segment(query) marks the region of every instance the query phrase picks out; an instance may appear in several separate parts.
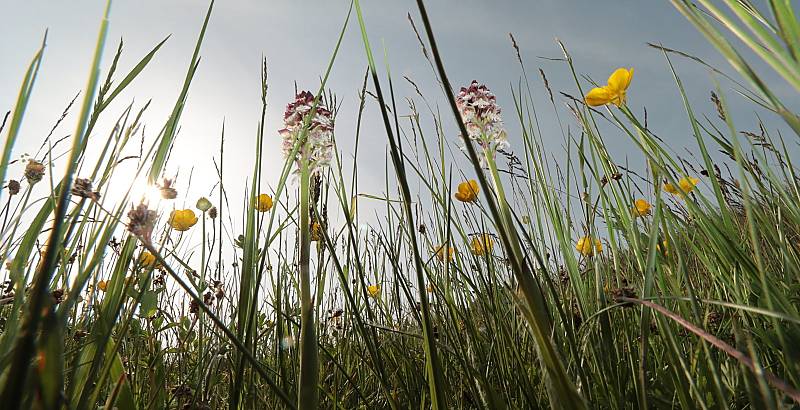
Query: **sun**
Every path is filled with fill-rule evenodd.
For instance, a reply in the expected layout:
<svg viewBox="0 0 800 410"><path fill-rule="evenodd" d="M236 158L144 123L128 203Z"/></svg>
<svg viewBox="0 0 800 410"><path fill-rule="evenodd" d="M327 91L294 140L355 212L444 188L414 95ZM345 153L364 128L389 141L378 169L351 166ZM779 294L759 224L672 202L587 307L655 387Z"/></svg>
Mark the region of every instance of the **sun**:
<svg viewBox="0 0 800 410"><path fill-rule="evenodd" d="M145 179L135 182L132 188L130 197L133 202L138 203L143 202L156 207L162 199L160 188L156 185L150 183Z"/></svg>

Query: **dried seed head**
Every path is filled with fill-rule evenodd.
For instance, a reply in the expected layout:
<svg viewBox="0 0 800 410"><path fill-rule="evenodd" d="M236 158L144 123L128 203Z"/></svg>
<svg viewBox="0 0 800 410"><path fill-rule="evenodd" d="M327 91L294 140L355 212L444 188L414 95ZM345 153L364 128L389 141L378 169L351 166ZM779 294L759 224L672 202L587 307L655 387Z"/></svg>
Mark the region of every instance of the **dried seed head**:
<svg viewBox="0 0 800 410"><path fill-rule="evenodd" d="M199 305L196 300L193 299L190 301L189 308L190 313L195 314L197 314L199 311Z"/></svg>
<svg viewBox="0 0 800 410"><path fill-rule="evenodd" d="M173 180L164 178L161 185L158 185L162 198L170 200L177 198L177 191L172 186Z"/></svg>
<svg viewBox="0 0 800 410"><path fill-rule="evenodd" d="M182 384L172 388L172 393L175 398L182 399L190 398L193 394L192 390L188 385Z"/></svg>
<svg viewBox="0 0 800 410"><path fill-rule="evenodd" d="M216 219L216 218L218 215L218 209L214 206L212 206L208 211L208 216L212 219Z"/></svg>
<svg viewBox="0 0 800 410"><path fill-rule="evenodd" d="M74 334L73 333L73 338L75 341L79 341L86 337L89 333L87 331L83 330L76 330Z"/></svg>
<svg viewBox="0 0 800 410"><path fill-rule="evenodd" d="M156 276L153 280L153 286L156 287L162 287L166 285L166 276L162 271L162 273Z"/></svg>
<svg viewBox="0 0 800 410"><path fill-rule="evenodd" d="M21 187L19 181L12 179L8 182L7 186L9 193L11 196L15 195L19 193Z"/></svg>
<svg viewBox="0 0 800 410"><path fill-rule="evenodd" d="M45 166L41 163L31 159L28 163L25 168L24 175L27 180L29 184L33 185L41 181L44 175L45 170Z"/></svg>
<svg viewBox="0 0 800 410"><path fill-rule="evenodd" d="M723 315L720 313L715 311L711 311L707 316L707 318L709 326L716 329L721 323L723 319Z"/></svg>
<svg viewBox="0 0 800 410"><path fill-rule="evenodd" d="M624 300L623 298L628 298L633 299L637 298L635 291L629 287L622 287L620 288L616 288L611 290L611 295L613 299L616 303L620 303L624 307L633 307L633 303Z"/></svg>
<svg viewBox="0 0 800 410"><path fill-rule="evenodd" d="M99 192L92 190L93 186L91 179L81 178L77 178L75 181L71 191L72 195L84 198L95 200L99 198L100 196Z"/></svg>
<svg viewBox="0 0 800 410"><path fill-rule="evenodd" d="M66 293L65 289L54 289L51 294L53 301L54 304L58 304L62 302L65 299Z"/></svg>
<svg viewBox="0 0 800 410"><path fill-rule="evenodd" d="M129 211L128 215L129 219L128 230L135 235L146 244L150 244L152 232L158 215L156 211L148 209L147 205L141 202L139 205Z"/></svg>

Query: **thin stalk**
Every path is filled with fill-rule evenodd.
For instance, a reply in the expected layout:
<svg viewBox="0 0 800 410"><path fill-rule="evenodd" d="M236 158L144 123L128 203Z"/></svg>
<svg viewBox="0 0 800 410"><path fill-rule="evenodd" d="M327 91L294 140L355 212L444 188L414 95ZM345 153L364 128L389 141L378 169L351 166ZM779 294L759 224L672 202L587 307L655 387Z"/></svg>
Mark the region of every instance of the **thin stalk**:
<svg viewBox="0 0 800 410"><path fill-rule="evenodd" d="M300 368L297 407L302 410L310 409L317 409L319 405L319 398L317 386L319 373L318 366L318 355L316 335L316 327L314 319L314 300L311 293L310 260L310 173L308 159L303 155L300 166L300 292L301 314L300 345Z"/></svg>

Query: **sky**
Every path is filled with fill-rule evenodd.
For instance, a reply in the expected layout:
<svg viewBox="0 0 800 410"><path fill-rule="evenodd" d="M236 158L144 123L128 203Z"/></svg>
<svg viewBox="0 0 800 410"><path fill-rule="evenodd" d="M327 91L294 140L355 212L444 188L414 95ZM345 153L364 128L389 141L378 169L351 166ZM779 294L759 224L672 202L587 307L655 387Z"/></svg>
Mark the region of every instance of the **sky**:
<svg viewBox="0 0 800 410"><path fill-rule="evenodd" d="M579 95L565 63L550 59L563 57L556 40L563 42L573 57L578 73L602 83L616 67L633 67L636 73L628 95L630 108L640 114L646 106L650 127L679 153L691 152L695 144L672 75L661 53L645 45L649 41L697 55L730 73L724 60L667 1L616 0L612 1L578 0L502 1L438 0L426 4L451 82L457 88L476 79L489 85L506 113L512 147L521 151L518 125L514 126L511 86L518 83L521 73L508 34L515 36L540 105L547 103L536 69L543 68L554 90ZM225 124L226 183L234 200L241 197L252 169L257 125L260 113L260 73L262 56L268 61L269 85L263 177L267 186L276 184L283 161L278 134L285 105L293 96L295 88L317 90L348 10L349 1L218 0L215 6L201 51L202 61L192 83L167 175L180 171L178 189L188 184L188 172L192 170L192 189L182 191L189 205L213 186L221 127ZM5 17L0 25L0 112L11 110L26 68L48 29L45 57L13 157L35 152L72 98L84 88L105 2L96 0L50 1L0 1L0 15ZM152 100L144 119L146 137L153 139L166 120L179 93L208 2L193 0L120 0L113 3L101 77L105 75L120 38L125 42L119 72L120 76L164 38L170 37L141 76L117 100L106 118L115 118L132 101L135 109ZM415 80L430 101L445 113L445 132L455 142L457 133L432 71L423 56L407 18L408 12L421 25L415 2L408 0L386 1L366 0L362 6L373 50L381 65L384 51L400 97L417 98L412 87L400 79L405 75ZM343 104L336 123L336 135L348 168L351 164L358 95L367 62L356 19L352 19L327 85ZM360 161L359 191L380 195L388 156L386 135L373 100L363 122ZM714 86L709 70L680 58L674 63L699 114L716 116L708 95ZM722 84L742 129L755 130L755 108L732 92L729 84ZM554 157L562 156L562 135L552 114L542 115L542 137ZM628 157L641 158L626 136L610 134L605 140L613 157L622 162ZM755 65L785 100L794 101L794 94L771 70ZM76 108L55 133L56 138L70 134L75 128ZM92 138L102 142L113 123L101 122ZM575 130L576 125L565 109L560 117ZM768 123L779 124L773 116L758 111ZM556 94L560 108L567 101Z"/></svg>

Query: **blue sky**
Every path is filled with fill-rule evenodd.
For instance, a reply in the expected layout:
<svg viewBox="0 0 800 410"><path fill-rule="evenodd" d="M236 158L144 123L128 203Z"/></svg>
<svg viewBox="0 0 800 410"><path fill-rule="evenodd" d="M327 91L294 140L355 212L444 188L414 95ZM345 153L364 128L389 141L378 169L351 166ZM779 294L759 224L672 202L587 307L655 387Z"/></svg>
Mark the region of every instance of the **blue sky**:
<svg viewBox="0 0 800 410"><path fill-rule="evenodd" d="M635 67L635 76L629 92L629 106L639 114L647 106L650 127L680 153L693 150L690 130L670 72L662 55L644 44L651 41L694 54L731 73L721 57L667 1L620 0L616 1L572 0L512 1L441 0L426 2L450 78L456 88L476 78L491 87L506 110L512 146L520 133L512 118L513 106L510 88L521 76L507 33L515 34L540 104L548 112L537 68L544 69L554 90L578 94L565 64L538 57L562 57L555 38L567 46L580 73L602 82L617 66ZM217 1L201 53L203 59L190 90L169 174L180 168L186 184L188 171L194 166L193 188L188 204L213 186L214 164L223 119L226 125L226 153L228 184L234 198L239 198L251 169L260 104L259 74L262 55L268 59L270 84L264 181L276 183L282 160L277 130L281 127L282 112L296 87L315 89L329 59L349 5L347 1L236 1ZM0 29L0 111L11 110L24 70L41 41L45 29L50 29L43 65L14 156L36 150L69 101L85 84L104 2L84 0L65 2L31 0L23 2L0 1L0 14L6 17ZM119 71L125 72L163 38L172 35L148 68L118 101L106 118L113 118L132 100L137 108L152 98L145 120L147 137L154 138L166 119L179 92L207 5L205 1L185 0L116 1L112 6L109 37L103 67L107 68L120 38L125 45ZM403 74L413 78L430 100L447 112L432 72L424 58L406 17L409 12L422 27L413 1L363 1L366 21L376 57L385 49L400 96L416 97L412 88L401 80ZM347 163L353 140L357 97L366 62L355 18L349 27L328 85L342 103L335 132ZM381 190L386 162L386 136L374 105L369 108L363 125L362 152L370 153L359 158L361 192ZM714 86L706 68L676 59L676 64L698 113L715 116L708 94ZM552 114L541 117L543 138L555 157L560 157L562 136ZM612 155L621 163L628 155L636 162L640 157L623 135L608 134L606 140ZM756 129L754 108L729 91L732 107L744 130ZM68 135L74 128L74 111L55 136ZM452 118L446 115L445 131L456 142ZM771 84L783 84L771 71L759 67ZM96 138L105 138L110 122L98 125ZM786 101L794 100L791 89L776 86ZM574 122L565 109L560 117L575 130ZM768 123L778 124L774 117L762 114Z"/></svg>

